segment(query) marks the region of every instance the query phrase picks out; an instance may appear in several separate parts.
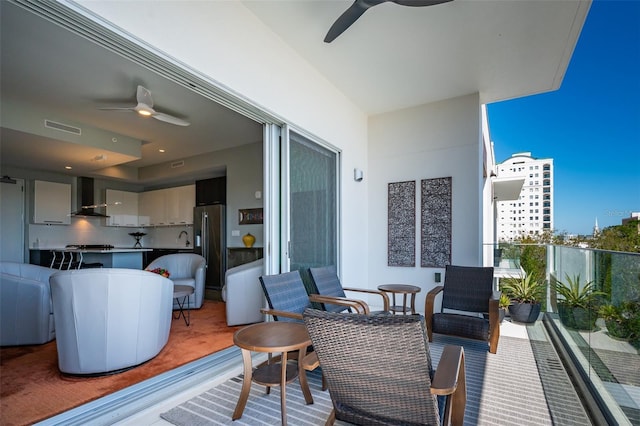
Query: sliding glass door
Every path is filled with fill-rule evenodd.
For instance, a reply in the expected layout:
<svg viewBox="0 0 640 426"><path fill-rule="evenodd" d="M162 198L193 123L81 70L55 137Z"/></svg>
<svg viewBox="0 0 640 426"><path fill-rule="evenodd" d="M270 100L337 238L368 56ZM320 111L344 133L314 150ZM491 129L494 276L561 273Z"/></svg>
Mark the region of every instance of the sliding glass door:
<svg viewBox="0 0 640 426"><path fill-rule="evenodd" d="M283 223L282 230L282 270L299 270L304 278L309 267L313 267L336 264L338 256L338 153L313 141L308 138L285 127L282 149L283 158L281 180L282 184L281 193L283 194L281 207Z"/></svg>

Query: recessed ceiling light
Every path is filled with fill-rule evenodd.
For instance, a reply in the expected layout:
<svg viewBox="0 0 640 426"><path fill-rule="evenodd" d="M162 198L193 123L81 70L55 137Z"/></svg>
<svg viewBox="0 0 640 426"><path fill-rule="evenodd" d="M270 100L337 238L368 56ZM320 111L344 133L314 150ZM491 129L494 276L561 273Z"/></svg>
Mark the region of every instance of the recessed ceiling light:
<svg viewBox="0 0 640 426"><path fill-rule="evenodd" d="M73 168L70 166L65 166L66 171L67 170L71 170Z"/></svg>
<svg viewBox="0 0 640 426"><path fill-rule="evenodd" d="M160 154L161 153L165 153L165 149L159 149Z"/></svg>

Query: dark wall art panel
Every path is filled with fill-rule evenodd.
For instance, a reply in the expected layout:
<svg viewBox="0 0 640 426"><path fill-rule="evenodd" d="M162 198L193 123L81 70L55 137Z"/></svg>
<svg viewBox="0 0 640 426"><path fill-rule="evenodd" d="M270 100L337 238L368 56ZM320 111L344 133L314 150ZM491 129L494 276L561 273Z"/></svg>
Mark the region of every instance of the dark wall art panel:
<svg viewBox="0 0 640 426"><path fill-rule="evenodd" d="M421 267L443 267L451 262L452 209L452 177L425 179L421 181Z"/></svg>
<svg viewBox="0 0 640 426"><path fill-rule="evenodd" d="M416 215L415 211L416 203L415 197L416 181L405 181L405 182L388 183L388 266L414 267L416 262L415 259L415 253Z"/></svg>

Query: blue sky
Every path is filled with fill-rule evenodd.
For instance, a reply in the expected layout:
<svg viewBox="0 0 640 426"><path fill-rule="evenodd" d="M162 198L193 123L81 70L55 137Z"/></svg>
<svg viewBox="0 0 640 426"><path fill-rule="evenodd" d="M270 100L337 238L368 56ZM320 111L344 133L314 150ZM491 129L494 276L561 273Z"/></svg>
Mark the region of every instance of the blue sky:
<svg viewBox="0 0 640 426"><path fill-rule="evenodd" d="M592 4L560 89L553 92L487 105L491 138L494 142L496 162L502 162L517 152L531 152L534 158L554 158L554 227L557 232L579 234L591 234L596 217L600 228L620 224L622 218L629 217L631 212L640 212L640 0L596 0Z"/></svg>

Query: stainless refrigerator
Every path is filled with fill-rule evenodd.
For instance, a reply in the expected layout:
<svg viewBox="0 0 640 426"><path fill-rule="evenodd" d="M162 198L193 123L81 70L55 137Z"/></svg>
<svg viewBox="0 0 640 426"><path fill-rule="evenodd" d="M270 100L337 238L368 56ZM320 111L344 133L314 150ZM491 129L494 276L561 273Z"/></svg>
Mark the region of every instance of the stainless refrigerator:
<svg viewBox="0 0 640 426"><path fill-rule="evenodd" d="M225 206L221 204L211 205L194 207L194 252L201 255L205 258L207 263L205 289L221 290L224 282L224 276L226 268L226 229Z"/></svg>

